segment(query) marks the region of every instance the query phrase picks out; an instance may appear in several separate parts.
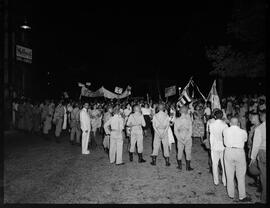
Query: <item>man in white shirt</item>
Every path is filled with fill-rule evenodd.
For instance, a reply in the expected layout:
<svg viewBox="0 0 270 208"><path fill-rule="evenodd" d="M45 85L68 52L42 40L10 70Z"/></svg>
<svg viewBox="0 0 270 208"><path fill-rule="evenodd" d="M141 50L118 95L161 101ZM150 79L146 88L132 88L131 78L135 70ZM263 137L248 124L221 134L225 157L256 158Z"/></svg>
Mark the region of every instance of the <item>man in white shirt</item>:
<svg viewBox="0 0 270 208"><path fill-rule="evenodd" d="M214 183L216 185L220 184L219 183L219 174L218 167L219 161L221 162L222 172L222 181L224 186L226 186L226 180L224 166L223 158L224 152L223 137L222 133L224 129L228 127L226 123L222 120L223 114L224 113L220 110L216 110L214 116L215 117L215 121L209 124L210 140L211 157L212 161L212 167Z"/></svg>
<svg viewBox="0 0 270 208"><path fill-rule="evenodd" d="M259 114L262 122L255 130L251 155L251 160L250 165L256 161L257 158L258 162L258 163L260 171L260 177L262 186L262 190L261 201L264 203L266 203L266 188L267 184L266 177L266 111L261 111Z"/></svg>
<svg viewBox="0 0 270 208"><path fill-rule="evenodd" d="M236 173L239 197L239 201L244 202L252 201L250 197L246 197L245 185L246 165L246 157L244 149L244 144L247 140L247 132L239 127L239 123L238 118L232 116L230 123L230 127L225 129L223 132L224 138L224 143L226 147L224 154L225 169L226 173L227 181L227 190L229 197L233 199L234 197L235 186L234 185L234 177Z"/></svg>
<svg viewBox="0 0 270 208"><path fill-rule="evenodd" d="M87 103L85 103L82 110L80 112L80 122L82 133L82 154L88 154L91 152L88 150L89 134L90 136L91 126L91 120L89 115L87 111L89 107L89 104Z"/></svg>

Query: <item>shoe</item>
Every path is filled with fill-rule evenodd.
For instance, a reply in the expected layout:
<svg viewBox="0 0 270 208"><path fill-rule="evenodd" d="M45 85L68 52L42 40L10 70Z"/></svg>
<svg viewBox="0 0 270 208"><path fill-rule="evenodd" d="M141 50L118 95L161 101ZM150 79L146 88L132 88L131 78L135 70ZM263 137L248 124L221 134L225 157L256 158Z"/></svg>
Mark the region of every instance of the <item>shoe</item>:
<svg viewBox="0 0 270 208"><path fill-rule="evenodd" d="M124 165L126 163L123 162L119 164L115 164L118 165Z"/></svg>
<svg viewBox="0 0 270 208"><path fill-rule="evenodd" d="M166 166L170 166L169 157L167 157L165 158L166 164Z"/></svg>
<svg viewBox="0 0 270 208"><path fill-rule="evenodd" d="M133 153L131 152L129 152L129 159L131 163L133 160Z"/></svg>
<svg viewBox="0 0 270 208"><path fill-rule="evenodd" d="M178 166L176 167L180 170L182 170L182 161L181 160L177 160Z"/></svg>
<svg viewBox="0 0 270 208"><path fill-rule="evenodd" d="M156 160L157 156L151 156L152 158L152 162L150 164L154 166L156 165Z"/></svg>
<svg viewBox="0 0 270 208"><path fill-rule="evenodd" d="M186 169L187 171L191 171L195 169L191 168L190 163L192 161L188 160L186 162Z"/></svg>
<svg viewBox="0 0 270 208"><path fill-rule="evenodd" d="M255 183L248 183L248 186L253 187L258 187L257 183L253 182Z"/></svg>
<svg viewBox="0 0 270 208"><path fill-rule="evenodd" d="M139 158L138 161L139 163L143 163L147 161L143 159L142 153L138 153Z"/></svg>
<svg viewBox="0 0 270 208"><path fill-rule="evenodd" d="M239 199L239 202L251 202L253 200L249 197L246 197L242 199Z"/></svg>

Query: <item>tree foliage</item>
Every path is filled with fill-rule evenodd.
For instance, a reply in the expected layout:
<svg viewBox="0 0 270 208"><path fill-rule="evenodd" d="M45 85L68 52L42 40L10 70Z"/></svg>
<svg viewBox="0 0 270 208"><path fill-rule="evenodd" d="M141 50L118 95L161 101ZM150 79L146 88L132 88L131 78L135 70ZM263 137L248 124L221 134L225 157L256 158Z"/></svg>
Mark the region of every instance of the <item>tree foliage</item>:
<svg viewBox="0 0 270 208"><path fill-rule="evenodd" d="M217 75L223 77L247 77L252 78L265 76L265 56L264 52L265 42L265 32L266 28L265 19L265 4L259 1L255 1L247 3L244 1L237 1L233 10L232 21L227 24L227 34L232 36L238 42L236 43L228 45L222 45L215 48L206 47L206 55L209 61L211 61L214 70L210 72L210 75Z"/></svg>

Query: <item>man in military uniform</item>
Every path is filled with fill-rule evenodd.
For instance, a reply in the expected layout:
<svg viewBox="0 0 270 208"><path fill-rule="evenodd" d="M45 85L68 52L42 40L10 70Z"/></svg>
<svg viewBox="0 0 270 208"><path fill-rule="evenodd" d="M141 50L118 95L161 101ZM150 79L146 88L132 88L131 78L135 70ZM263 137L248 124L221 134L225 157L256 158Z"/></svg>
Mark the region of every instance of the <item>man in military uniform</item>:
<svg viewBox="0 0 270 208"><path fill-rule="evenodd" d="M194 169L190 167L191 156L192 140L192 121L190 116L188 112L188 108L186 106L182 106L180 110L181 114L181 116L180 117L175 119L174 128L174 132L176 136L177 140L178 153L177 156L178 169L182 170L182 159L183 151L185 148L186 158L186 171L190 171Z"/></svg>
<svg viewBox="0 0 270 208"><path fill-rule="evenodd" d="M64 111L64 106L62 104L63 101L61 100L58 105L55 109L54 117L53 119L53 123L54 123L56 128L55 129L55 135L56 139L55 137L57 143L60 143L60 137L59 139L62 129L63 121L64 117L65 109Z"/></svg>
<svg viewBox="0 0 270 208"><path fill-rule="evenodd" d="M105 134L103 141L103 145L104 149L107 154L109 153L110 142L110 138L109 133L108 135L105 131ZM112 114L113 110L111 106L108 106L107 108L107 112L104 114L103 119L103 124L104 132L105 130L104 125L112 116Z"/></svg>
<svg viewBox="0 0 270 208"><path fill-rule="evenodd" d="M72 145L76 144L80 145L80 138L81 134L80 123L80 116L79 118L80 111L78 103L75 103L75 105L73 109L72 109L69 117L70 119L69 123L70 125L71 130L70 137L70 141ZM75 133L76 135L76 141L75 138Z"/></svg>
<svg viewBox="0 0 270 208"><path fill-rule="evenodd" d="M133 161L133 155L135 147L136 142L137 143L138 151L138 155L139 157L138 162L141 163L146 162L143 158L142 154L143 150L143 132L142 127L145 127L146 124L143 115L139 112L141 112L140 108L138 105L134 107L134 113L132 113L129 117L127 122L127 126L131 127L131 144L129 152L129 157L130 161Z"/></svg>
<svg viewBox="0 0 270 208"><path fill-rule="evenodd" d="M123 134L122 132L124 128L124 120L120 114L120 108L118 104L114 109L114 114L104 125L105 132L108 134L110 134L110 148L109 153L110 163L112 163L116 162L116 165L122 165L124 164L122 160L123 146Z"/></svg>
<svg viewBox="0 0 270 208"><path fill-rule="evenodd" d="M152 120L155 133L154 134L153 151L152 156L151 154L152 160L151 165L156 165L156 160L160 146L160 142L162 142L163 146L165 159L166 163L166 166L170 166L169 159L169 149L168 134L168 130L170 122L170 119L168 115L164 111L164 104L159 104L158 108L159 112L153 116L153 120Z"/></svg>

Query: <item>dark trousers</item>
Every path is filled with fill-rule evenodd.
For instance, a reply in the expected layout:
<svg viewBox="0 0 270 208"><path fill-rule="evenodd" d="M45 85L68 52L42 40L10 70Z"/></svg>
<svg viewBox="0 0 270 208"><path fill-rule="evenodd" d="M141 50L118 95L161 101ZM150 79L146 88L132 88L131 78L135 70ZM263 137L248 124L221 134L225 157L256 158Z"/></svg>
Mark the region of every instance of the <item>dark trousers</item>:
<svg viewBox="0 0 270 208"><path fill-rule="evenodd" d="M266 192L267 187L266 170L266 151L264 150L259 150L257 157L258 161L258 165L260 170L260 176L262 188L262 193L261 198L262 202L266 203Z"/></svg>

